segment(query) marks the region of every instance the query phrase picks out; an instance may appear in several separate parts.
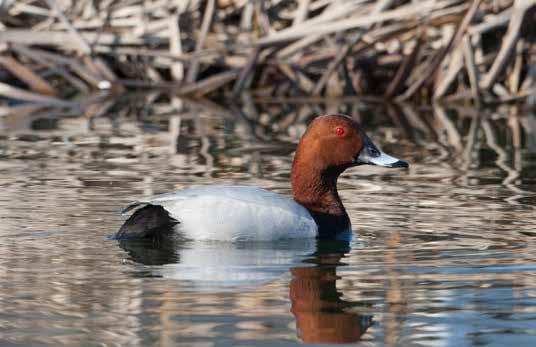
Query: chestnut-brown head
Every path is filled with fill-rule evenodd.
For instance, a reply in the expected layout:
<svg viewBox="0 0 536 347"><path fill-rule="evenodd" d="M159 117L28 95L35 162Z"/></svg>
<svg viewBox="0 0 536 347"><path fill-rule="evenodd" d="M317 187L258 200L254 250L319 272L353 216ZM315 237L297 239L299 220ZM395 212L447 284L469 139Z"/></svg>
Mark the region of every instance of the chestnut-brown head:
<svg viewBox="0 0 536 347"><path fill-rule="evenodd" d="M302 136L297 148L294 164L300 164L302 167L293 167L293 170L302 170L307 167L310 170L319 171L332 170L341 171L355 164L356 157L362 149L366 139L357 122L346 116L338 115L327 115L315 118Z"/></svg>
<svg viewBox="0 0 536 347"><path fill-rule="evenodd" d="M308 171L307 174L316 173L339 173L352 166L367 164L389 167L409 167L407 162L387 155L378 149L360 127L356 121L346 115L324 115L314 119L302 136L297 148L292 170L294 174L299 174L301 170Z"/></svg>
<svg viewBox="0 0 536 347"><path fill-rule="evenodd" d="M377 165L387 167L409 167L407 162L387 155L378 149L360 127L356 121L346 115L326 115L315 118L303 135L298 145L292 167L291 180L294 199L302 204L312 212L319 212L334 215L346 215L337 193L336 182L339 175L349 167L366 164Z"/></svg>

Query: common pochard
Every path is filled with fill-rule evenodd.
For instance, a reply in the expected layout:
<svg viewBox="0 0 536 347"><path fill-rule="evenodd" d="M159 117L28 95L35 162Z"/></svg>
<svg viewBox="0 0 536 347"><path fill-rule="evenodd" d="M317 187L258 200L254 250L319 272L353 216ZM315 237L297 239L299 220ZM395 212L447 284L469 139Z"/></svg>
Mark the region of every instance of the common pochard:
<svg viewBox="0 0 536 347"><path fill-rule="evenodd" d="M153 237L162 233L177 232L184 238L197 240L246 241L253 241L301 238L334 238L351 233L350 220L337 191L337 180L340 174L350 167L367 164L394 168L399 167L408 167L408 163L381 152L352 118L342 115L324 115L314 119L300 139L291 168L291 182L293 199L259 188L244 186L204 186L185 189L134 202L123 211L136 210L115 235L116 239Z"/></svg>

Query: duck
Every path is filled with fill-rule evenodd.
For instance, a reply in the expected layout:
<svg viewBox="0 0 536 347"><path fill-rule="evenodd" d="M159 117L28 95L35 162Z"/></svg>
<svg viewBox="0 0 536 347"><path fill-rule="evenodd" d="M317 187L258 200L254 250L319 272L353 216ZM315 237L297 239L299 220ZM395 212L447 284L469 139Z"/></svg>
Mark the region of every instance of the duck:
<svg viewBox="0 0 536 347"><path fill-rule="evenodd" d="M209 185L188 188L133 202L124 209L122 213L133 212L116 233L114 238L119 240L149 238L170 234L178 235L183 239L221 241L267 241L314 238L346 239L353 233L350 219L337 190L337 178L347 169L362 165L373 165L391 168L409 168L408 162L388 155L381 151L366 134L357 121L345 114L320 115L312 120L299 140L292 163L290 179L292 199L258 187L244 186Z"/></svg>

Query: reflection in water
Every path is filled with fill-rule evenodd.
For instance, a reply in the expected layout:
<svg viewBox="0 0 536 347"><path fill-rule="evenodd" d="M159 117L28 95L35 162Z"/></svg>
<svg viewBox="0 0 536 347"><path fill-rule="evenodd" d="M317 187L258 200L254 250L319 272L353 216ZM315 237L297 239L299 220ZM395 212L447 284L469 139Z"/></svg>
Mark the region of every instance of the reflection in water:
<svg viewBox="0 0 536 347"><path fill-rule="evenodd" d="M369 105L346 99L313 104L300 100L256 104L247 102L231 110L206 101L185 101L180 110L163 95L106 102L85 116L31 106L17 106L0 115L0 306L0 345L87 346L106 345L151 346L263 345L294 346L307 341L356 341L363 345L446 346L495 345L534 346L536 302L536 118L532 112L505 106L481 111L460 106L415 108L408 105ZM242 184L262 187L289 196L289 171L295 143L313 114L342 111L360 119L371 136L388 152L411 160L412 168L406 176L370 167L350 170L339 179L339 191L350 216L355 234L349 246L324 249L325 244L271 245L244 244L229 248L217 243L198 244L179 240L157 244L120 244L107 238L121 226L119 208L135 198L200 184Z"/></svg>
<svg viewBox="0 0 536 347"><path fill-rule="evenodd" d="M259 284L266 281L280 279L290 270L291 278L289 286L289 295L291 303L291 311L295 318L299 338L308 343L348 343L357 341L372 323L372 316L353 313L349 309L362 304L344 300L336 285L338 277L336 273L337 267L346 265L340 261L350 249L349 243L345 241L288 240L273 242L248 242L240 243L193 241L187 241L172 237L167 237L157 240L123 240L117 242L128 253L132 261L147 266L143 276L153 276L182 281L188 281L204 290L212 289L241 290L239 286Z"/></svg>
<svg viewBox="0 0 536 347"><path fill-rule="evenodd" d="M237 285L250 285L280 278L287 270L289 265L301 261L304 257L313 252L316 246L316 239L306 239L284 240L272 242L244 242L190 241L184 240L179 237L169 236L154 240L119 240L120 247L127 251L132 260L140 264L161 266L145 268L151 275L164 278L191 282L191 284L206 287L214 286L218 288L222 286Z"/></svg>
<svg viewBox="0 0 536 347"><path fill-rule="evenodd" d="M118 241L119 246L127 252L131 260L137 263L149 266L161 265L179 263L180 261L178 249L180 246L181 241L167 235L164 239L127 239Z"/></svg>
<svg viewBox="0 0 536 347"><path fill-rule="evenodd" d="M336 284L338 279L336 272L338 266L342 266L341 260L349 250L349 243L342 241L329 241L321 240L318 245L317 251L307 261L315 266L295 266L290 269L292 276L290 287L291 311L295 318L299 337L306 343L349 343L358 341L372 323L372 315L361 315L348 310L358 304L343 299L341 292L337 290Z"/></svg>

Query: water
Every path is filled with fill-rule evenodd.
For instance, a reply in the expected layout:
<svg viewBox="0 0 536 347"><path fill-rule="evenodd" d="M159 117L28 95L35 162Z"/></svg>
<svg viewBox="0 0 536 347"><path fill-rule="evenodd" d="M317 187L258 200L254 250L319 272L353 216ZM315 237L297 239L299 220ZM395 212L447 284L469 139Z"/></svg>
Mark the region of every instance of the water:
<svg viewBox="0 0 536 347"><path fill-rule="evenodd" d="M442 109L378 108L357 103L343 103L339 105L271 104L225 109L212 104L186 103L187 111L180 112L164 100L156 101L149 107L112 108L105 117L71 116L58 118L54 111L31 115L13 113L0 119L0 315L0 344L28 346L118 346L292 346L307 343L353 343L363 346L534 346L536 339L536 165L535 116L510 108L481 112L469 109ZM351 243L310 241L265 243L171 242L160 244L108 240L121 224L120 208L133 199L197 184L224 183L254 185L289 195L288 177L294 144L311 114L337 110L358 115L376 143L388 153L411 161L410 171L363 167L351 169L339 181L340 191L353 223L355 234Z"/></svg>

